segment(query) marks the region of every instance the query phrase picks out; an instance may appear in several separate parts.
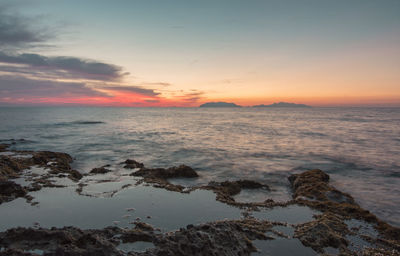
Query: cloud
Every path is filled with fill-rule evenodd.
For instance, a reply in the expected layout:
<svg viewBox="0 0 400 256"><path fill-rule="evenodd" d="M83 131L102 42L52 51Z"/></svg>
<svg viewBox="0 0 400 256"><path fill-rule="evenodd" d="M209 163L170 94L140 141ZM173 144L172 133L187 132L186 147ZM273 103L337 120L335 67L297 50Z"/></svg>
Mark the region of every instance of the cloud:
<svg viewBox="0 0 400 256"><path fill-rule="evenodd" d="M146 101L144 102L153 103L158 103L161 101L157 99L148 99L143 101Z"/></svg>
<svg viewBox="0 0 400 256"><path fill-rule="evenodd" d="M142 83L142 85L151 86L160 86L167 87L172 85L170 83L162 82L150 82L146 83Z"/></svg>
<svg viewBox="0 0 400 256"><path fill-rule="evenodd" d="M161 89L172 85L165 82L144 82L133 85L127 85L124 79L129 73L125 72L121 66L95 60L73 56L49 56L45 54L29 53L38 47L49 46L48 41L61 32L41 26L41 18L24 17L10 11L12 8L0 4L0 104L11 103L23 104L28 103L77 104L134 105L144 105L142 106L170 104L161 94L159 90L155 91L152 87ZM181 95L177 98L186 104L197 99L194 93L187 95ZM132 99L138 101L133 104Z"/></svg>
<svg viewBox="0 0 400 256"><path fill-rule="evenodd" d="M123 73L121 67L115 65L92 60L75 57L67 57L63 56L47 57L42 55L26 53L20 54L11 54L0 51L0 62L8 64L18 64L27 66L29 71L46 71L51 75L51 72L63 71L63 73L58 72L58 75L64 75L68 78L72 77L77 78L100 80L116 80L128 74L129 73ZM17 73L23 71L21 67L17 67L13 69L10 67L8 72L13 72Z"/></svg>
<svg viewBox="0 0 400 256"><path fill-rule="evenodd" d="M45 80L36 80L19 77L6 76L2 76L0 79L0 100L3 98L17 99L18 98L26 98L30 99L35 98L56 98L60 97L64 98L85 97L109 97L107 94L100 92L88 87L83 83L71 82L61 82Z"/></svg>
<svg viewBox="0 0 400 256"><path fill-rule="evenodd" d="M5 12L9 10L9 6L4 5L0 5L0 46L4 47L5 46L14 48L30 46L31 47L36 43L40 43L44 42L53 37L48 28L40 28L33 25L37 22L34 22L38 19L32 18L23 17L16 14L10 14Z"/></svg>
<svg viewBox="0 0 400 256"><path fill-rule="evenodd" d="M193 92L185 93L182 98L184 101L189 102L196 102L203 98L204 92L200 91L196 91L196 90Z"/></svg>
<svg viewBox="0 0 400 256"><path fill-rule="evenodd" d="M98 88L100 89L112 91L122 91L135 93L143 95L150 96L155 97L153 96L158 96L160 93L153 91L155 90L143 88L136 86L110 86L106 87Z"/></svg>

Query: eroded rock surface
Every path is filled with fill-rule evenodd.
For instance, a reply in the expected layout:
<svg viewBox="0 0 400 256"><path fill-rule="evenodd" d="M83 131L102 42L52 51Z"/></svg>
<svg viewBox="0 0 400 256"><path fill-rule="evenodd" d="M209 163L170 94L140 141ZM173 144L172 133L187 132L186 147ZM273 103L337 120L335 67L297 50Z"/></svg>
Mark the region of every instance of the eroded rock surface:
<svg viewBox="0 0 400 256"><path fill-rule="evenodd" d="M62 186L53 184L50 178L53 177L66 176L74 181L78 181L83 177L81 173L71 168L70 164L73 160L71 156L65 153L58 152L44 151L6 151L10 145L4 144L0 144L0 152L6 153L8 154L0 155L0 179L3 189L0 189L0 203L9 201L19 197L25 197L29 200L33 199L27 195L27 191L35 191L39 190L43 187L60 187ZM23 187L10 180L20 177L20 176L27 177L31 184L29 187ZM46 172L42 174L36 174L26 175L24 172L34 167L42 168Z"/></svg>
<svg viewBox="0 0 400 256"><path fill-rule="evenodd" d="M14 200L15 198L22 197L26 196L27 192L23 187L11 181L0 181L0 204L4 202L6 202Z"/></svg>
<svg viewBox="0 0 400 256"><path fill-rule="evenodd" d="M379 231L379 237L375 238L365 238L374 245L387 250L396 250L400 251L400 228L394 227L379 219L370 212L360 207L351 196L338 190L329 184L329 175L320 170L316 169L297 174L292 175L288 178L293 189L293 197L297 203L305 205L322 211L323 215L317 217L315 221L298 226L296 230L296 235L306 246L310 246L317 251L322 252L324 247L330 246L336 248L340 248L342 253L349 253L347 246L349 242L344 237L351 232L343 222L345 220L349 220L353 219L360 220L373 224L375 228Z"/></svg>
<svg viewBox="0 0 400 256"><path fill-rule="evenodd" d="M129 252L129 255L196 255L202 256L215 255L249 255L256 250L251 241L255 239L274 239L263 234L272 228L274 224L249 219L238 221L224 221L195 225L190 225L177 231L163 234L154 232L147 224L139 223L132 229L123 229L115 227L110 227L99 230L82 230L74 227L54 228L48 229L18 228L10 229L5 232L0 232L0 255L35 255L32 250L40 250L45 255L126 255L116 247L122 243L132 243L140 241L152 242L156 247L143 252Z"/></svg>
<svg viewBox="0 0 400 256"><path fill-rule="evenodd" d="M349 194L340 191L329 184L329 175L320 170L312 170L293 175L288 178L293 189L293 200L277 203L267 197L265 201L243 203L235 201L234 197L244 189L258 189L269 191L269 186L252 180L246 180L211 182L207 185L189 188L171 183L168 179L177 178L195 178L199 175L190 167L185 165L167 168L147 168L141 163L128 158L123 167L129 169L139 169L130 175L143 178L138 181L165 189L185 193L198 189L210 190L214 192L217 200L238 207L244 208L246 214L241 214L244 218L240 220L224 220L196 225L190 225L174 232L162 233L155 227L140 221L129 222L134 228L110 227L98 230L82 230L76 227L54 228L49 229L15 228L0 233L0 255L176 255L248 255L257 250L251 241L275 239L271 233L286 239L299 239L303 245L309 247L321 254L326 253L326 248L336 248L341 255L399 255L400 247L400 228L393 227L382 221L368 211L361 208ZM45 151L6 151L8 146L0 144L0 152L6 152L0 156L0 204L22 196L31 201L30 192L43 188L60 186L53 183L52 177L67 177L74 181L82 179L82 174L71 167L72 157L64 153ZM322 214L314 216L314 220L299 224L273 223L267 220L253 218L250 213L260 207L264 210L277 205L284 207L291 204L303 205L319 210ZM133 251L126 253L118 249L118 245L126 243L134 243L139 241L152 243L155 247L142 252ZM355 219L363 221L378 231L376 235L365 234L362 229L349 226L348 222ZM294 235L284 235L272 229L278 225L294 228ZM352 245L354 238L361 240L367 244L367 248L354 249ZM26 176L30 182L29 186L16 184L13 179ZM82 192L82 188L90 183L90 176L83 179L77 186L77 193ZM104 174L111 171L104 166L92 169L91 174ZM25 171L39 167L39 173ZM124 184L123 189L133 184ZM95 180L100 183L108 180Z"/></svg>
<svg viewBox="0 0 400 256"><path fill-rule="evenodd" d="M177 167L171 167L166 169L164 168L147 168L143 167L139 170L131 174L133 176L139 176L147 178L157 178L161 179L180 178L193 178L198 177L198 174L190 167L185 165L181 165Z"/></svg>
<svg viewBox="0 0 400 256"><path fill-rule="evenodd" d="M104 167L100 167L98 168L94 168L88 173L93 174L103 174L111 172L111 170Z"/></svg>
<svg viewBox="0 0 400 256"><path fill-rule="evenodd" d="M226 203L233 205L240 206L248 206L252 204L252 203L240 203L236 202L233 196L239 194L242 189L257 189L270 190L269 186L258 182L250 180L239 180L237 181L211 182L206 186L198 187L201 189L206 189L214 191L217 195L217 200ZM263 203L253 203L253 206L263 206ZM270 206L270 202L266 202L265 206Z"/></svg>
<svg viewBox="0 0 400 256"><path fill-rule="evenodd" d="M131 159L128 159L124 162L123 163L125 164L124 168L131 169L140 168L144 168L144 164Z"/></svg>

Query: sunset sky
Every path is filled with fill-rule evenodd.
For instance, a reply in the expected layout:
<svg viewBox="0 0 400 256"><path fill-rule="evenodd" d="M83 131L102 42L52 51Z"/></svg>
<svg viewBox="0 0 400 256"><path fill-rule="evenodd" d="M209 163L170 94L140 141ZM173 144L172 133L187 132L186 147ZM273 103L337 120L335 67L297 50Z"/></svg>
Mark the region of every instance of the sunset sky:
<svg viewBox="0 0 400 256"><path fill-rule="evenodd" d="M284 101L321 106L400 106L400 0L306 0L246 1L242 0L162 1L112 1L94 0L90 1L18 0L0 0L0 105L67 105L132 106L197 106L208 101L227 101L246 106Z"/></svg>

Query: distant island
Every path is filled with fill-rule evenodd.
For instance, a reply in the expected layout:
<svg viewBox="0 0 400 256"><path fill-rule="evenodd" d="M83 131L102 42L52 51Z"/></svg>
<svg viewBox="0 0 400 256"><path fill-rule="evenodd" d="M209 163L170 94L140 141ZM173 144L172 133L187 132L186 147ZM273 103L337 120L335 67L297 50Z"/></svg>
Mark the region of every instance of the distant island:
<svg viewBox="0 0 400 256"><path fill-rule="evenodd" d="M307 108L311 107L311 106L303 104L290 103L284 102L278 102L280 103L275 103L268 105L260 104L262 105L256 105L252 107L293 107L300 108L298 107L302 108L306 107Z"/></svg>
<svg viewBox="0 0 400 256"><path fill-rule="evenodd" d="M280 103L275 103L268 105L261 104L252 106L252 107L265 108L269 107L276 108L284 108L288 107L295 108L310 108L311 106L303 104L290 103L284 102L278 102ZM228 108L232 108L243 107L234 103L222 102L209 102L201 105L198 107L204 107L217 108L221 107Z"/></svg>
<svg viewBox="0 0 400 256"><path fill-rule="evenodd" d="M219 102L210 102L203 104L198 107L224 107L228 108L237 107L241 107L241 106L234 104L236 103Z"/></svg>

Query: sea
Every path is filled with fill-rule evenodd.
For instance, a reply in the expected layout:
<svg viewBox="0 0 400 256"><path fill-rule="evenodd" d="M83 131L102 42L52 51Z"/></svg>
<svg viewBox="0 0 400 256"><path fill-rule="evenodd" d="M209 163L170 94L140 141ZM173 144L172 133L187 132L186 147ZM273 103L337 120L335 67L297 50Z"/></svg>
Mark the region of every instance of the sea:
<svg viewBox="0 0 400 256"><path fill-rule="evenodd" d="M44 150L65 152L74 157L73 167L84 174L94 168L109 164L117 164L129 158L142 162L148 167L168 167L184 164L193 167L200 175L200 179L172 181L189 186L202 185L212 181L251 179L268 184L273 190L268 196L277 201L284 201L290 199L291 193L287 177L291 174L317 168L330 174L332 184L340 190L350 193L361 206L393 225L400 227L400 108L327 108L139 108L98 107L0 107L0 143L12 143L12 149L25 150ZM263 196L247 193L247 200Z"/></svg>

